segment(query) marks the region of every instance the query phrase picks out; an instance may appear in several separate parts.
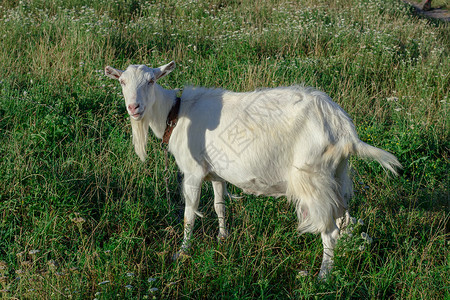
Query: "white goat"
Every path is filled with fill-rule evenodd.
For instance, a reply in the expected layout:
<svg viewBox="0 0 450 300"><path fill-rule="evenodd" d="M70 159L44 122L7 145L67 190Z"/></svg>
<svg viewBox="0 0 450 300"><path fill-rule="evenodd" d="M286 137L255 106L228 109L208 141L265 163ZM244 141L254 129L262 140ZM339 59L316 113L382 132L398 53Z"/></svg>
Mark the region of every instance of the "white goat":
<svg viewBox="0 0 450 300"><path fill-rule="evenodd" d="M211 180L214 191L214 207L219 219L219 238L227 238L223 197L227 195L226 182L230 182L247 193L279 197L286 196L295 206L299 221L298 232L321 233L324 251L319 277L325 277L331 269L333 261L333 251L343 222L348 219L347 204L353 193L351 180L348 173L348 159L351 154L376 160L385 168L396 174L395 168L402 166L392 154L364 143L359 139L351 119L340 106L335 103L324 93L311 88L292 86L236 94L227 90L186 87L182 95L177 124L169 140L168 148L184 176L183 183L183 193L185 201L184 224L184 237L179 255L188 249L196 215L201 215L198 211L202 180ZM150 126L157 138L162 138L166 128L166 119L177 98L177 91L164 89L155 82L175 69L175 62L156 68L150 68L144 65L130 65L124 72L108 66L104 70L107 76L120 81L131 122L135 151L141 160L145 160L148 130Z"/></svg>

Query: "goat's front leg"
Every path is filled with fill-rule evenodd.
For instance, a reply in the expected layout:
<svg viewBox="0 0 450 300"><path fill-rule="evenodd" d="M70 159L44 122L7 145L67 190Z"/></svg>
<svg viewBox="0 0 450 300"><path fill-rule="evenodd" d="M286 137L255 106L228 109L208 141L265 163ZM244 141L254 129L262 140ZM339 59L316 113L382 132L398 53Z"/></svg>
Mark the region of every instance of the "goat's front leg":
<svg viewBox="0 0 450 300"><path fill-rule="evenodd" d="M191 241L192 233L194 226L196 214L202 216L198 211L200 196L202 179L191 175L185 177L183 181L183 193L185 201L184 224L184 236L180 251L174 255L174 259L176 259L181 255L188 251Z"/></svg>
<svg viewBox="0 0 450 300"><path fill-rule="evenodd" d="M223 197L223 196L228 194L227 190L226 189L226 184L225 182L217 181L212 181L213 188L214 192L214 206L216 213L218 217L219 227L219 233L217 237L219 241L221 240L225 240L228 236L228 232L226 227L225 212L225 203Z"/></svg>

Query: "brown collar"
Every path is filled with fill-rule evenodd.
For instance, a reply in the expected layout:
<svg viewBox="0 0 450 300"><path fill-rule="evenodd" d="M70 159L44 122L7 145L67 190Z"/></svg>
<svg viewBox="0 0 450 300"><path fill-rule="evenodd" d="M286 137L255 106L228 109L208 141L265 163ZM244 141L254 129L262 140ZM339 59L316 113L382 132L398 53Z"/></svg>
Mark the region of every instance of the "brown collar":
<svg viewBox="0 0 450 300"><path fill-rule="evenodd" d="M168 144L173 130L177 124L178 120L178 115L179 113L181 100L180 97L176 97L175 103L170 110L166 121L166 126L163 137L162 142L162 144Z"/></svg>

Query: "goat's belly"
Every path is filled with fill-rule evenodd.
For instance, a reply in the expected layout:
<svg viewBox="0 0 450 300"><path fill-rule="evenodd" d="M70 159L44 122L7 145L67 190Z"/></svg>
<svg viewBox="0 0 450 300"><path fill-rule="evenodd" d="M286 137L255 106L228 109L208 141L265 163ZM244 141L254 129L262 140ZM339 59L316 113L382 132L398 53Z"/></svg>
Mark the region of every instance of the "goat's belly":
<svg viewBox="0 0 450 300"><path fill-rule="evenodd" d="M210 172L205 178L205 180L212 181L226 181L242 189L244 193L248 194L252 194L258 196L263 195L267 196L280 197L286 195L287 186L287 182L282 180L278 181L270 182L263 179L257 178L253 178L242 181L242 178L236 180L236 178L229 178L219 175L214 172Z"/></svg>
<svg viewBox="0 0 450 300"><path fill-rule="evenodd" d="M267 180L263 178L251 177L253 178L239 178L239 176L222 176L225 174L218 174L214 172L210 172L205 178L205 180L214 181L214 180L221 181L226 181L230 183L243 190L244 193L248 194L252 194L258 196L263 195L267 196L280 197L286 195L287 185L287 181L281 180Z"/></svg>
<svg viewBox="0 0 450 300"><path fill-rule="evenodd" d="M265 174L260 170L256 170L249 168L244 168L244 172L242 166L233 166L226 169L222 169L218 171L214 170L212 167L205 179L208 180L214 180L225 181L230 183L243 190L244 193L256 195L261 195L277 197L285 196L287 189L287 180L283 173L275 172L278 174ZM270 165L266 168L261 168L264 170L270 169Z"/></svg>
<svg viewBox="0 0 450 300"><path fill-rule="evenodd" d="M255 178L245 182L232 183L243 190L244 193L251 194L259 196L260 195L271 196L278 197L286 195L287 183L286 181L274 182L264 182L262 179Z"/></svg>

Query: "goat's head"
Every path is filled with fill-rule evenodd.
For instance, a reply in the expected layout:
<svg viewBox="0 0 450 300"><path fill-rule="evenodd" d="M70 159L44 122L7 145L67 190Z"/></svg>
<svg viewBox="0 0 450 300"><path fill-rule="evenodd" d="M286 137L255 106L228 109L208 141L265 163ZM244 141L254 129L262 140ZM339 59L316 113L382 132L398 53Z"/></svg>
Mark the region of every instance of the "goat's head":
<svg viewBox="0 0 450 300"><path fill-rule="evenodd" d="M138 120L142 119L146 111L151 108L155 101L154 86L157 80L169 74L175 67L175 62L171 61L169 64L156 68L150 68L144 65L131 65L124 71L113 68L109 66L105 67L105 75L113 79L119 80L125 100L127 110L131 118Z"/></svg>

